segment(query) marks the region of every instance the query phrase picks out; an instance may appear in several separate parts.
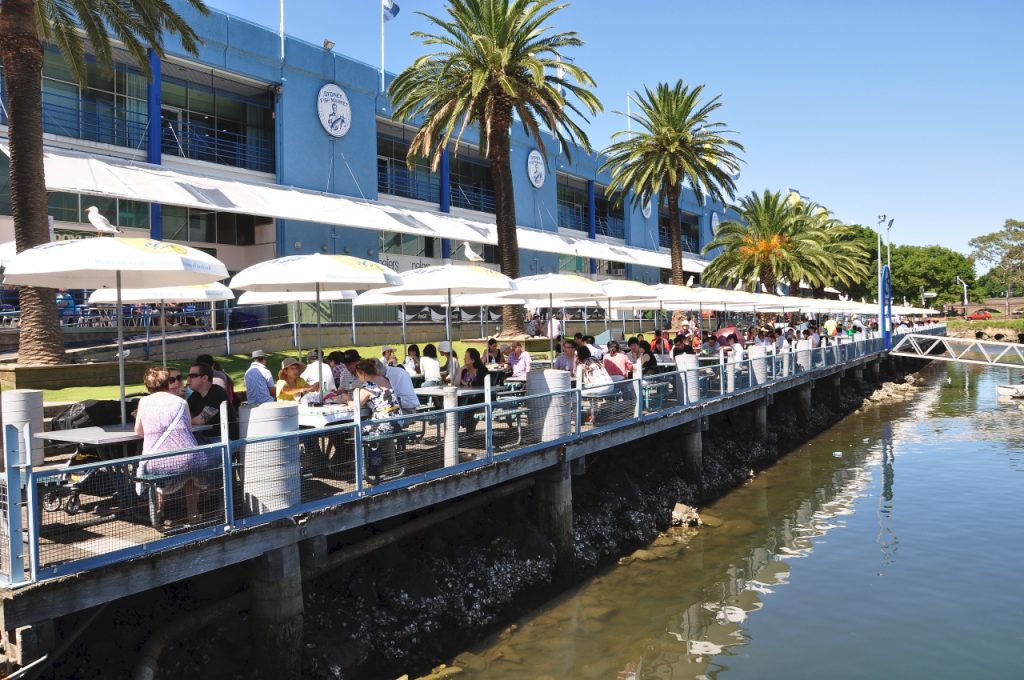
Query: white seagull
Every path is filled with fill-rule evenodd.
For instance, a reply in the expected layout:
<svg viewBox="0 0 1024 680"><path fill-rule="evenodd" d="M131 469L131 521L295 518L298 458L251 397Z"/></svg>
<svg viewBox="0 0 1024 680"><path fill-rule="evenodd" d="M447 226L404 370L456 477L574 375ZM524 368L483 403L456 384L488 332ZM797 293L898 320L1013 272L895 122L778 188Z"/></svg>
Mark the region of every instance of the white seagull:
<svg viewBox="0 0 1024 680"><path fill-rule="evenodd" d="M463 244L464 253L467 260L473 262L480 262L484 260L484 258L472 249L468 241L463 241L462 246Z"/></svg>
<svg viewBox="0 0 1024 680"><path fill-rule="evenodd" d="M97 236L101 236L104 234L119 234L123 233L118 228L111 224L107 218L101 214L96 206L91 206L87 208L88 220L97 231Z"/></svg>
<svg viewBox="0 0 1024 680"><path fill-rule="evenodd" d="M688 287L692 287L694 283L695 278L694 275L690 275L692 276L689 276L685 284Z"/></svg>

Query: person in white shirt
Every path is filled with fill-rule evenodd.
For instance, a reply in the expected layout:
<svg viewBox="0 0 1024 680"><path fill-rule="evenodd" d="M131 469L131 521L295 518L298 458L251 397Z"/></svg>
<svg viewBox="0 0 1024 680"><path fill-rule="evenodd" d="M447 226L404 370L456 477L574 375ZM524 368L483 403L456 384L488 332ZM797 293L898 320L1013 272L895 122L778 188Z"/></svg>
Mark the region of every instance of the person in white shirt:
<svg viewBox="0 0 1024 680"><path fill-rule="evenodd" d="M446 375L449 381L453 380L458 377L460 366L459 362L453 351L451 343L447 341L441 341L437 346L443 360L441 364L441 370L442 376Z"/></svg>
<svg viewBox="0 0 1024 680"><path fill-rule="evenodd" d="M420 360L420 367L424 378L423 387L438 386L442 385L442 379L440 365L438 360L436 347L432 344L427 344L423 349L422 356Z"/></svg>
<svg viewBox="0 0 1024 680"><path fill-rule="evenodd" d="M524 350L521 342L515 341L512 345L512 349L507 358L507 363L511 368L511 378L515 380L526 380L532 362L530 354Z"/></svg>
<svg viewBox="0 0 1024 680"><path fill-rule="evenodd" d="M551 338L556 338L562 336L562 323L557 315L552 315L548 323L547 335Z"/></svg>
<svg viewBox="0 0 1024 680"><path fill-rule="evenodd" d="M319 386L318 392L323 393L334 392L337 387L335 383L332 368L320 361L319 352L313 351L308 354L307 359L307 366L300 376L308 385L316 386L320 383L322 375L323 384Z"/></svg>

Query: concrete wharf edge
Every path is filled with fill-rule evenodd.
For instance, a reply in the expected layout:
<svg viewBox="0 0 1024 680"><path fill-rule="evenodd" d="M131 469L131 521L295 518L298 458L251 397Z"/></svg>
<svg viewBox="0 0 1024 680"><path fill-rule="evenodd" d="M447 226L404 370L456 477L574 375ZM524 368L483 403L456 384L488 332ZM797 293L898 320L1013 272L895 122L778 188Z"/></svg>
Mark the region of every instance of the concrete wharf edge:
<svg viewBox="0 0 1024 680"><path fill-rule="evenodd" d="M885 358L887 353L881 350L834 366L822 367L706 402L644 416L640 421L602 429L600 436L544 448L510 459L496 459L492 464L308 513L249 528L93 570L57 578L14 589L0 589L0 625L7 631L54 619L181 580L252 560L272 551L441 504L596 453L758 401L794 388L802 387Z"/></svg>

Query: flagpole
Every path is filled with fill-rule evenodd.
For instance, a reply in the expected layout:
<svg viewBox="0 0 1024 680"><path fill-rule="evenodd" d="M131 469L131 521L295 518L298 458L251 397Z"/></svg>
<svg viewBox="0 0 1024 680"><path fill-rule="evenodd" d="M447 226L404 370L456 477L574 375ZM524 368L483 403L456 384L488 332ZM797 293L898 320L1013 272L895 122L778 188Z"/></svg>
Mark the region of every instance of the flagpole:
<svg viewBox="0 0 1024 680"><path fill-rule="evenodd" d="M280 57L283 63L285 56L285 30L284 7L284 0L280 0L279 4L280 8L279 39L280 37Z"/></svg>
<svg viewBox="0 0 1024 680"><path fill-rule="evenodd" d="M380 43L381 47L380 64L380 91L385 92L385 67L384 63L385 57L385 38L384 25L385 21L384 14L384 2L381 0L380 5Z"/></svg>

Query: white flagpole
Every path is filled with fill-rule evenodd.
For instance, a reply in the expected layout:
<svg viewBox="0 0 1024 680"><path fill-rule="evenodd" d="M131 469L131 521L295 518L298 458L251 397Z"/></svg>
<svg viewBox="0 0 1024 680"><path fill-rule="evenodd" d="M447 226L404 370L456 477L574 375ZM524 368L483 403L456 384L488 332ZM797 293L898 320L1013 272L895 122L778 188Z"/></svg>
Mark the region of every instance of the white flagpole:
<svg viewBox="0 0 1024 680"><path fill-rule="evenodd" d="M280 0L280 7L279 11L280 15L279 31L280 43L280 57L283 63L285 56L285 30L284 7L284 0Z"/></svg>
<svg viewBox="0 0 1024 680"><path fill-rule="evenodd" d="M380 44L381 48L380 65L380 88L381 92L385 92L385 55L384 8L384 4L383 0L380 0Z"/></svg>
<svg viewBox="0 0 1024 680"><path fill-rule="evenodd" d="M627 91L626 95L627 103L627 130L628 138L632 139L631 128L631 97L629 92Z"/></svg>

